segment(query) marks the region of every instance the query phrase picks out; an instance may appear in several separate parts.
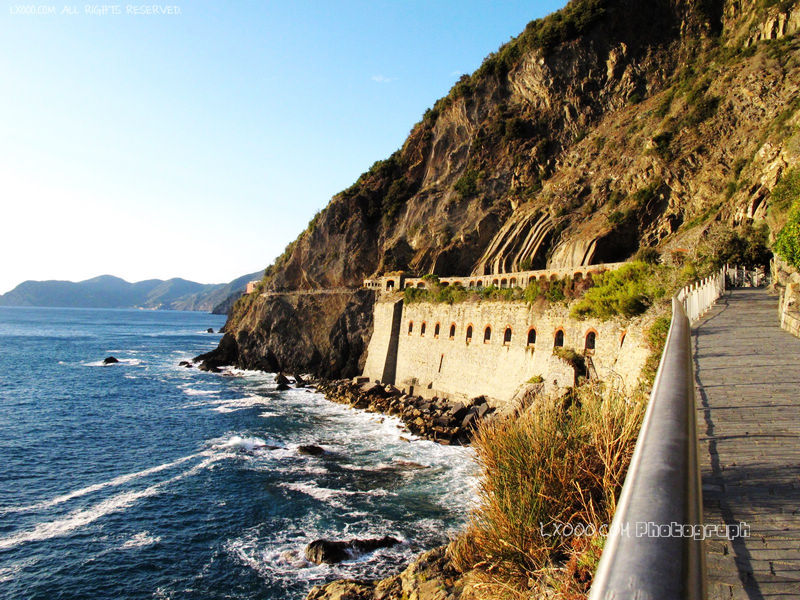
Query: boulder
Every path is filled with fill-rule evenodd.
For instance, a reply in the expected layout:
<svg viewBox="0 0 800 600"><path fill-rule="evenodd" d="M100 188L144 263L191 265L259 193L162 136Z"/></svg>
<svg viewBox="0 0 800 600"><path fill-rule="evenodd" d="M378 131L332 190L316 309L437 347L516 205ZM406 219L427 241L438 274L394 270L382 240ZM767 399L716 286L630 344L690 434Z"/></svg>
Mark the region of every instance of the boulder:
<svg viewBox="0 0 800 600"><path fill-rule="evenodd" d="M380 390L382 391L381 387L378 383L374 382L368 382L361 385L359 389L362 394L368 394L376 392Z"/></svg>
<svg viewBox="0 0 800 600"><path fill-rule="evenodd" d="M119 363L119 360L112 356L108 356L110 357L106 357L103 361L103 364L106 365Z"/></svg>
<svg viewBox="0 0 800 600"><path fill-rule="evenodd" d="M283 391L291 389L290 384L280 383L277 385L277 391Z"/></svg>
<svg viewBox="0 0 800 600"><path fill-rule="evenodd" d="M461 424L461 428L466 429L471 427L475 425L477 421L476 413L470 411L464 418Z"/></svg>
<svg viewBox="0 0 800 600"><path fill-rule="evenodd" d="M305 556L308 561L317 564L334 564L343 561L350 557L348 553L349 545L347 542L324 540L316 540L307 545L305 552Z"/></svg>
<svg viewBox="0 0 800 600"><path fill-rule="evenodd" d="M207 333L214 333L214 332L213 328L208 328L207 331Z"/></svg>
<svg viewBox="0 0 800 600"><path fill-rule="evenodd" d="M189 361L183 360L178 363L178 366L189 368L192 368L193 364Z"/></svg>
<svg viewBox="0 0 800 600"><path fill-rule="evenodd" d="M389 536L385 536L381 538L346 541L316 540L307 545L305 552L305 556L307 560L316 564L331 564L338 563L361 554L371 552L378 549L398 545L400 541Z"/></svg>
<svg viewBox="0 0 800 600"><path fill-rule="evenodd" d="M305 381L299 373L294 373L295 386L299 388L305 387L306 383Z"/></svg>
<svg viewBox="0 0 800 600"><path fill-rule="evenodd" d="M316 445L302 445L298 447L298 453L306 455L317 456L323 455L326 451L324 449Z"/></svg>
<svg viewBox="0 0 800 600"><path fill-rule="evenodd" d="M462 402L458 402L450 408L449 414L454 421L459 421L463 419L467 414L468 410Z"/></svg>
<svg viewBox="0 0 800 600"><path fill-rule="evenodd" d="M275 378L275 382L279 385L282 384L289 385L290 382L288 378L283 375L282 373L278 373Z"/></svg>

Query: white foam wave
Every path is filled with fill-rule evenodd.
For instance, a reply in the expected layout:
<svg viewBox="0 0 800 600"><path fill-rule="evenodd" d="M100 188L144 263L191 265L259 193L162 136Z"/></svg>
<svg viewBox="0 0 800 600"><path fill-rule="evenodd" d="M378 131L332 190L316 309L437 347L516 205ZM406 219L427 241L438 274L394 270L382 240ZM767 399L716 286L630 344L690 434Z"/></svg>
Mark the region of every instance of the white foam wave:
<svg viewBox="0 0 800 600"><path fill-rule="evenodd" d="M294 482L279 483L279 485L284 488L303 493L316 499L340 507L343 505L335 498L342 496L378 496L397 495L382 488L377 488L370 490L357 490L335 489L321 487L314 483Z"/></svg>
<svg viewBox="0 0 800 600"><path fill-rule="evenodd" d="M123 543L119 548L119 549L123 550L139 548L149 546L157 543L161 541L160 536L153 536L146 530L135 535Z"/></svg>
<svg viewBox="0 0 800 600"><path fill-rule="evenodd" d="M38 523L33 529L8 536L0 539L0 550L12 548L28 542L41 541L66 535L78 529L86 526L107 515L125 510L139 500L159 494L166 487L194 474L220 460L224 456L211 456L185 471L164 481L150 486L142 490L123 492L100 502L89 508L76 510L61 518L50 521Z"/></svg>
<svg viewBox="0 0 800 600"><path fill-rule="evenodd" d="M219 390L203 390L191 388L184 388L183 393L190 396L200 396L215 395L219 394Z"/></svg>
<svg viewBox="0 0 800 600"><path fill-rule="evenodd" d="M109 487L113 487L125 484L136 479L144 477L169 469L196 458L208 455L208 452L202 452L180 458L174 461L153 467L137 472L120 476L104 482L92 485L57 496L51 499L28 505L19 506L0 509L0 514L42 510L103 489Z"/></svg>

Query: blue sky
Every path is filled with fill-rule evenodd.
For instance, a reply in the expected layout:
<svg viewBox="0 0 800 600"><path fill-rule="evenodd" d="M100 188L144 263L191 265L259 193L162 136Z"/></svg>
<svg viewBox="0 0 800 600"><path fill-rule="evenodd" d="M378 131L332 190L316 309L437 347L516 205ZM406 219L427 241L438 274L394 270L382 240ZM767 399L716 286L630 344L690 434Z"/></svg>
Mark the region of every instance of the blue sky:
<svg viewBox="0 0 800 600"><path fill-rule="evenodd" d="M45 14L18 14L19 2L3 2L0 17L0 73L5 89L0 98L0 256L0 294L26 279L81 279L107 273L133 280L179 276L203 282L222 282L268 265L335 193L347 187L374 162L396 150L427 107L448 91L459 75L477 69L484 56L521 31L527 22L562 7L565 1L506 1L175 2L179 15L126 15L126 4L119 5L122 15L86 15L85 4L29 4ZM60 14L66 7L75 9L77 15Z"/></svg>

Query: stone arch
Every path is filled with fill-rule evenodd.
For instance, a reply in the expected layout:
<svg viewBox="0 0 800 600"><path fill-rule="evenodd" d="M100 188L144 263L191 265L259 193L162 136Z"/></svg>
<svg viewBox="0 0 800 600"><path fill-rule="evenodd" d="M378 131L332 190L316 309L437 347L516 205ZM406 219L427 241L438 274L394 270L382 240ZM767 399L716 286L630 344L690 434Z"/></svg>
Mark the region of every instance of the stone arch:
<svg viewBox="0 0 800 600"><path fill-rule="evenodd" d="M588 329L585 335L585 339L584 348L587 351L592 352L595 350L597 341L598 334L596 330L592 329Z"/></svg>
<svg viewBox="0 0 800 600"><path fill-rule="evenodd" d="M536 342L536 331L535 327L530 327L527 333L527 346L534 346Z"/></svg>
<svg viewBox="0 0 800 600"><path fill-rule="evenodd" d="M563 328L559 328L555 331L554 338L554 347L564 347L564 332Z"/></svg>
<svg viewBox="0 0 800 600"><path fill-rule="evenodd" d="M512 329L511 327L507 325L504 331L503 342L503 344L507 346L511 344L512 338Z"/></svg>
<svg viewBox="0 0 800 600"><path fill-rule="evenodd" d="M388 291L394 289L395 285L395 284L394 280L388 280L386 283L386 290Z"/></svg>
<svg viewBox="0 0 800 600"><path fill-rule="evenodd" d="M573 274L573 279L576 283L582 281L584 273L580 271L578 271Z"/></svg>
<svg viewBox="0 0 800 600"><path fill-rule="evenodd" d="M476 287L476 282L474 280L469 282L469 288L473 288Z"/></svg>
<svg viewBox="0 0 800 600"><path fill-rule="evenodd" d="M411 335L413 332L413 320L410 320L408 324L408 335Z"/></svg>
<svg viewBox="0 0 800 600"><path fill-rule="evenodd" d="M508 286L508 281L506 278L502 278L500 282L500 287L503 288L507 288Z"/></svg>
<svg viewBox="0 0 800 600"><path fill-rule="evenodd" d="M553 282L557 281L559 277L558 276L557 274L552 274L549 279L552 283Z"/></svg>
<svg viewBox="0 0 800 600"><path fill-rule="evenodd" d="M419 289L425 289L425 287L426 287L424 282L420 282L415 286Z"/></svg>
<svg viewBox="0 0 800 600"><path fill-rule="evenodd" d="M509 284L512 288L517 286L517 280L516 278L512 278L509 280Z"/></svg>
<svg viewBox="0 0 800 600"><path fill-rule="evenodd" d="M450 282L444 281L440 283L441 287L446 287L450 285Z"/></svg>
<svg viewBox="0 0 800 600"><path fill-rule="evenodd" d="M453 340L455 337L456 329L456 325L453 321L450 326L449 333L449 339Z"/></svg>
<svg viewBox="0 0 800 600"><path fill-rule="evenodd" d="M426 323L424 320L421 324L420 329L420 333L421 337L424 337L426 332Z"/></svg>
<svg viewBox="0 0 800 600"><path fill-rule="evenodd" d="M543 283L547 282L547 276L545 275L540 275L538 279L539 283Z"/></svg>
<svg viewBox="0 0 800 600"><path fill-rule="evenodd" d="M440 323L438 322L435 323L434 332L434 338L439 338L440 332Z"/></svg>
<svg viewBox="0 0 800 600"><path fill-rule="evenodd" d="M465 340L468 345L472 340L474 326L471 323L467 325L466 331Z"/></svg>
<svg viewBox="0 0 800 600"><path fill-rule="evenodd" d="M483 339L484 343L490 343L491 341L492 330L490 325L486 325L484 331L484 335Z"/></svg>
<svg viewBox="0 0 800 600"><path fill-rule="evenodd" d="M492 284L493 285L496 287L499 287L499 280L497 279L493 279Z"/></svg>

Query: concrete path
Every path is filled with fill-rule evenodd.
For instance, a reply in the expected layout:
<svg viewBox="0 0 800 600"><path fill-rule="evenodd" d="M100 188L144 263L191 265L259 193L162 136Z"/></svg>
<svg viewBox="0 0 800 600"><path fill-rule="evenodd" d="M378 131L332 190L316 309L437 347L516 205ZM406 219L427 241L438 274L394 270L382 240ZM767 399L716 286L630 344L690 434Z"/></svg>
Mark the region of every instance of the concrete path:
<svg viewBox="0 0 800 600"><path fill-rule="evenodd" d="M750 526L749 537L740 537L730 541L715 539L706 542L710 599L800 598L800 340L779 329L777 317L777 298L757 289L738 289L723 297L699 323L693 332L697 389L699 446L703 489L705 523L734 525L744 521Z"/></svg>

